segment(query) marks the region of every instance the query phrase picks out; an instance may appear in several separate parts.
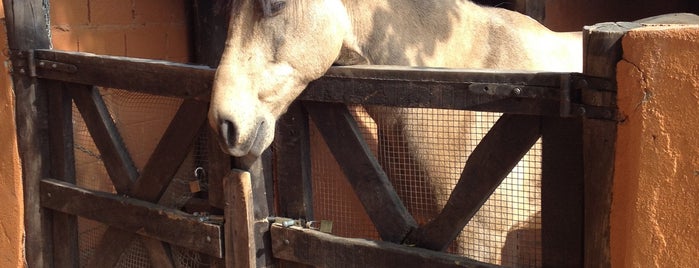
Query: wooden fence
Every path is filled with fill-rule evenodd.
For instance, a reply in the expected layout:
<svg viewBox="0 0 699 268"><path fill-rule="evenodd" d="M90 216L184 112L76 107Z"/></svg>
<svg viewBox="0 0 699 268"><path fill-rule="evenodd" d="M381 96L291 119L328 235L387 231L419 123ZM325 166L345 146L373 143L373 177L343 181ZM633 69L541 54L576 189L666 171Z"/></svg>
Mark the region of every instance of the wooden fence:
<svg viewBox="0 0 699 268"><path fill-rule="evenodd" d="M260 267L273 266L279 259L325 267L351 262L353 266L375 267L399 264L409 267L465 267L488 266L462 257L420 248L441 248L463 227L462 223L489 197L491 185L497 185L509 171L504 168L515 163L539 136L543 138L542 221L543 267L609 267L609 210L616 126L614 67L620 56L619 38L633 25L604 24L589 28L585 32L585 74L420 69L393 67L334 67L322 78L312 83L279 124L280 132L291 131L297 135L281 136L276 179L272 177L270 157L260 159L252 169L254 209L233 209L231 199L236 193L212 193L210 202L226 208L228 229L242 216L230 214L244 212L249 229L244 236L235 236L218 221L204 221L198 216L157 205L185 153L171 149L193 142L198 130L189 126L204 124L214 68L157 61L50 50L46 17L41 0L5 1L17 110L17 124L25 194L25 217L27 261L30 267L76 267L78 258L76 216L92 219L109 225L108 240L98 251L106 253L88 263L96 267L112 267L122 246L139 235L145 237L150 256L159 267L172 267L166 244L174 244L221 259L228 256L227 268L237 264L232 255L241 254ZM346 109L347 104L442 108L500 112L505 114L475 151L461 176L470 177L475 169L488 171L478 185L469 185L467 179L459 183L451 197L461 202L452 202L435 220L424 226L416 226L400 203L379 167L367 151L344 151L364 147L358 134L341 137L337 133L357 133ZM310 230L268 223L271 214L303 220L310 211L307 129L306 114L332 124L318 127L330 145L383 240L379 242L342 238ZM184 99L183 103L145 168L139 172L135 170L95 86L117 88ZM117 194L103 193L76 187L72 141L71 100L78 107L99 149ZM214 157L225 171L217 173L212 184L233 185L232 174L224 184L224 178L230 167L220 155ZM400 245L404 240L417 244L419 248ZM506 140L515 146L507 148L498 145ZM517 130L518 136L504 136L509 130ZM498 156L500 161L493 161L490 155Z"/></svg>

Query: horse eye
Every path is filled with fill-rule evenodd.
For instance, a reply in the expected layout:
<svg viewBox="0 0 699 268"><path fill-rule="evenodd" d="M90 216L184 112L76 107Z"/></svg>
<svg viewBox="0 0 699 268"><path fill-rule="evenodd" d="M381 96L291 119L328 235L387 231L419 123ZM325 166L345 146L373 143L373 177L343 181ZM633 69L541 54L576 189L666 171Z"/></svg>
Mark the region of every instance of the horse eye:
<svg viewBox="0 0 699 268"><path fill-rule="evenodd" d="M276 15L286 7L286 1L282 0L273 1L270 3L270 14L268 15L272 16Z"/></svg>

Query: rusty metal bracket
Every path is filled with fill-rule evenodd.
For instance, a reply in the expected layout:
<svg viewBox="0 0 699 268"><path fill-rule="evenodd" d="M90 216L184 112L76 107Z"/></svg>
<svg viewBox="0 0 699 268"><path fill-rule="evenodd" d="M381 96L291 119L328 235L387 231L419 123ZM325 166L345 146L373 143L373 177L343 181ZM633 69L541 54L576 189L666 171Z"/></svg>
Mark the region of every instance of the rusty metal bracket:
<svg viewBox="0 0 699 268"><path fill-rule="evenodd" d="M63 72L68 73L78 73L78 67L74 65L47 60L38 60L35 56L34 50L10 50L10 57L12 65L11 72L18 75L26 75L30 77L37 77L37 70L46 70Z"/></svg>
<svg viewBox="0 0 699 268"><path fill-rule="evenodd" d="M11 62L11 73L17 75L26 75L30 77L36 77L36 71L34 57L34 50L28 50L27 51L21 50L10 50L9 54Z"/></svg>
<svg viewBox="0 0 699 268"><path fill-rule="evenodd" d="M616 106L616 86L614 82L603 78L589 76L578 73L561 74L560 116L565 118L576 117L582 117L592 119L612 120L614 121L618 120L618 110Z"/></svg>

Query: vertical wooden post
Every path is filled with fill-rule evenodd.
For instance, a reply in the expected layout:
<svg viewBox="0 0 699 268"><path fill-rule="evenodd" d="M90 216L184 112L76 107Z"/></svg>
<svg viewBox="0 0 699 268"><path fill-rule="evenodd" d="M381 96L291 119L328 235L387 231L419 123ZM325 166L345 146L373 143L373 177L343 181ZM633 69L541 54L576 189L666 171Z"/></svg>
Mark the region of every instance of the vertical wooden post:
<svg viewBox="0 0 699 268"><path fill-rule="evenodd" d="M561 118L542 118L542 191L541 195L542 203L542 261L543 267L580 267L582 263L583 225L583 184L582 121L578 118L571 119Z"/></svg>
<svg viewBox="0 0 699 268"><path fill-rule="evenodd" d="M276 138L275 143L276 152L277 188L279 204L279 215L287 218L313 220L313 214L310 147L310 141L308 119L308 114L300 103L296 102L290 106L287 113L282 116L277 124Z"/></svg>
<svg viewBox="0 0 699 268"><path fill-rule="evenodd" d="M49 99L49 116L48 114L50 161L51 164L50 173L51 178L75 184L75 165L73 135L72 110L72 102L70 97L64 91L65 84L53 81L40 81L48 91ZM79 267L78 227L76 216L63 213L57 211L53 211L53 262L56 267L71 267L75 268Z"/></svg>
<svg viewBox="0 0 699 268"><path fill-rule="evenodd" d="M47 177L49 168L47 130L47 100L46 93L38 88L37 79L30 76L31 68L17 68L12 71L16 100L16 118L19 153L22 165L22 173L24 196L24 216L26 238L25 242L26 258L28 267L51 267L52 260L50 248L50 227L45 219L40 206L39 181ZM14 52L50 48L49 34L48 8L46 0L3 0L8 34L8 42L10 50ZM25 63L20 55L12 52L13 66L20 66Z"/></svg>
<svg viewBox="0 0 699 268"><path fill-rule="evenodd" d="M259 157L255 159L245 158L235 158L233 166L237 168L249 171L252 183L251 184L254 209L254 226L251 232L254 234L254 243L256 262L256 267L274 267L276 262L272 257L272 252L270 230L270 225L267 220L274 208L274 179L272 171L273 167L271 150L268 149Z"/></svg>
<svg viewBox="0 0 699 268"><path fill-rule="evenodd" d="M611 204L617 125L617 121L583 119L584 131L583 137L584 141L585 185L584 234L584 267L611 267L610 242L610 220ZM616 64L622 57L621 39L628 30L641 26L640 24L632 23L602 23L584 28L584 73L588 75L606 78L612 81L616 81ZM582 100L588 99L584 95Z"/></svg>
<svg viewBox="0 0 699 268"><path fill-rule="evenodd" d="M230 4L231 0L194 0L192 3L193 16L194 54L194 62L207 65L211 67L217 67L222 54L227 36L228 23L230 16ZM227 175L231 168L231 158L220 149L216 135L208 128L206 134L208 166L209 190L208 196L209 204L215 207L223 208L224 199L222 189L223 177Z"/></svg>
<svg viewBox="0 0 699 268"><path fill-rule="evenodd" d="M254 229L255 225L253 201L253 193L251 177L249 172L238 170L232 170L223 180L224 193L225 199L225 259L226 267L245 267L252 268L256 267L256 253Z"/></svg>

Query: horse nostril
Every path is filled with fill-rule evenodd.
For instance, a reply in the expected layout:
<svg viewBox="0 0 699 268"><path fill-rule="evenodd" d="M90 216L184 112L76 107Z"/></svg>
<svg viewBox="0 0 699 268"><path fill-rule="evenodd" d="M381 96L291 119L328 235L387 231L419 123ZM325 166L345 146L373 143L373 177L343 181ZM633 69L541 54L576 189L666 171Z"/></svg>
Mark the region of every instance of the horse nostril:
<svg viewBox="0 0 699 268"><path fill-rule="evenodd" d="M220 136L228 147L233 147L235 143L237 136L237 132L235 126L231 121L225 120L221 123L220 128Z"/></svg>

